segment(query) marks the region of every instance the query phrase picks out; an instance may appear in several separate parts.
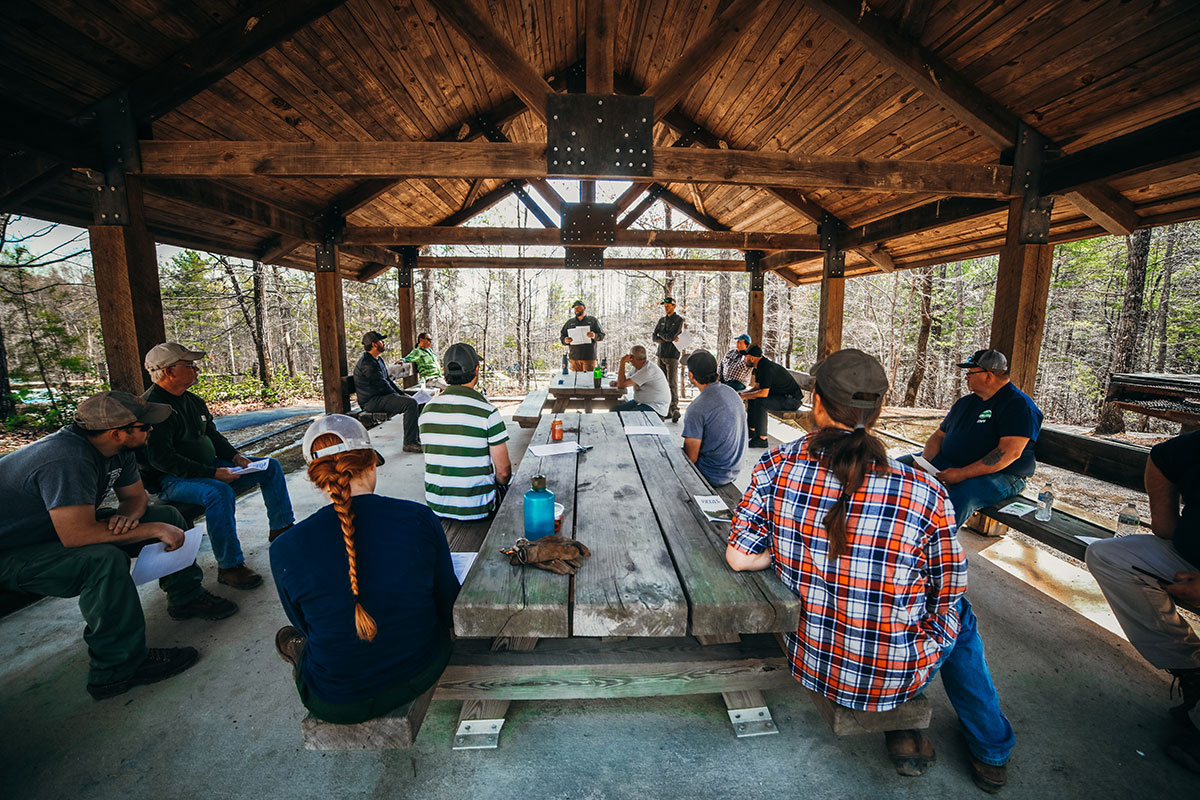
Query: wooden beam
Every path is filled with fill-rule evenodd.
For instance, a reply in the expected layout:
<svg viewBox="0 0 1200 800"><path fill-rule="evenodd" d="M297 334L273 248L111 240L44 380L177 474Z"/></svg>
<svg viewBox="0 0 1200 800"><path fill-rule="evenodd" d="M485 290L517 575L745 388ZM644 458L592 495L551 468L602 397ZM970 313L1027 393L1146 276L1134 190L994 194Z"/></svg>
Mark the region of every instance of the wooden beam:
<svg viewBox="0 0 1200 800"><path fill-rule="evenodd" d="M659 121L691 90L710 67L728 54L744 31L751 25L761 9L769 5L758 0L733 0L706 31L688 47L645 93L655 99L654 110L654 121Z"/></svg>
<svg viewBox="0 0 1200 800"><path fill-rule="evenodd" d="M1053 256L1053 244L1019 244L1018 237L1023 200L1015 199L1010 203L1006 241L1000 255L989 346L1005 354L1009 361L1011 381L1028 394L1033 395L1043 333Z"/></svg>
<svg viewBox="0 0 1200 800"><path fill-rule="evenodd" d="M740 259L636 258L606 258L599 269L612 270L640 271L741 272L745 272L745 261ZM423 269L531 269L536 270L563 269L563 259L559 257L419 257L417 267Z"/></svg>
<svg viewBox="0 0 1200 800"><path fill-rule="evenodd" d="M586 89L588 94L612 94L614 90L613 85L617 13L619 4L618 0L586 0Z"/></svg>
<svg viewBox="0 0 1200 800"><path fill-rule="evenodd" d="M1091 219L1100 224L1111 234L1117 236L1129 235L1140 226L1140 220L1133 203L1104 183L1094 183L1080 187L1075 191L1066 193L1065 197L1082 212Z"/></svg>
<svg viewBox="0 0 1200 800"><path fill-rule="evenodd" d="M348 393L341 377L348 374L342 281L337 269L330 272L318 271L315 276L318 333L325 409L326 413L346 413L349 409ZM334 246L334 265L338 260L338 247Z"/></svg>
<svg viewBox="0 0 1200 800"><path fill-rule="evenodd" d="M448 227L457 226L473 218L499 202L513 193L513 182L509 181L484 194L476 199L474 203L444 218L434 225L440 227Z"/></svg>
<svg viewBox="0 0 1200 800"><path fill-rule="evenodd" d="M563 208L566 202L562 196L544 179L533 179L528 181L530 187L551 205L552 209L561 216L563 212Z"/></svg>
<svg viewBox="0 0 1200 800"><path fill-rule="evenodd" d="M653 184L652 186L658 189L658 195L666 203L681 211L696 222L712 231L728 231L732 228L707 214L677 194L661 184Z"/></svg>
<svg viewBox="0 0 1200 800"><path fill-rule="evenodd" d="M748 314L747 331L752 343L761 346L762 342L764 322L764 291L751 288L748 298Z"/></svg>
<svg viewBox="0 0 1200 800"><path fill-rule="evenodd" d="M843 332L845 277L830 277L830 254L826 253L820 287L818 326L817 359L822 359L841 349Z"/></svg>
<svg viewBox="0 0 1200 800"><path fill-rule="evenodd" d="M948 108L960 122L973 129L1002 151L1016 141L1018 117L965 79L929 50L911 40L866 4L855 0L803 0L807 7L850 37L858 45L932 99Z"/></svg>
<svg viewBox="0 0 1200 800"><path fill-rule="evenodd" d="M457 227L347 226L344 235L344 244L374 244L390 246L439 244L488 245L562 246L561 231L556 229ZM580 246L629 247L677 247L752 250L776 250L783 249L819 251L819 243L816 236L804 234L782 234L734 231L638 230L618 230L613 243L580 244Z"/></svg>
<svg viewBox="0 0 1200 800"><path fill-rule="evenodd" d="M842 241L847 248L873 244L999 212L1007 207L1005 203L992 200L970 198L943 200L921 206L863 225L851 227L843 234Z"/></svg>
<svg viewBox="0 0 1200 800"><path fill-rule="evenodd" d="M69 170L67 166L54 159L19 150L0 159L0 213L14 210L28 199L37 195L47 186L66 176Z"/></svg>
<svg viewBox="0 0 1200 800"><path fill-rule="evenodd" d="M142 173L152 177L294 177L298 178L345 177L472 178L481 176L502 178L582 177L555 175L546 171L545 144L413 142L338 142L164 141L141 141ZM784 153L667 147L655 149L647 158L653 158L653 178L660 183L709 183L800 188L837 188L898 193L914 192L971 197L1008 198L1012 168L1006 165L824 158ZM611 177L598 172L582 176L601 179Z"/></svg>
<svg viewBox="0 0 1200 800"><path fill-rule="evenodd" d="M320 236L314 222L299 213L278 206L211 181L195 181L171 179L147 181L146 188L152 193L252 223L290 238L314 243Z"/></svg>
<svg viewBox="0 0 1200 800"><path fill-rule="evenodd" d="M651 182L645 182L635 181L618 197L614 203L616 214L618 217L627 209L633 205L637 200L650 186Z"/></svg>
<svg viewBox="0 0 1200 800"><path fill-rule="evenodd" d="M70 166L96 168L102 168L103 164L99 148L87 129L56 119L9 96L0 96L0 103L10 124L0 126L0 147L18 151L32 151L62 162Z"/></svg>
<svg viewBox="0 0 1200 800"><path fill-rule="evenodd" d="M500 80L508 83L521 100L541 121L545 121L545 96L554 91L543 77L529 65L518 51L479 13L474 0L428 0L443 21L466 41L480 58L484 60Z"/></svg>
<svg viewBox="0 0 1200 800"><path fill-rule="evenodd" d="M919 41L933 4L933 0L904 0L900 9L899 28L900 32L914 41Z"/></svg>

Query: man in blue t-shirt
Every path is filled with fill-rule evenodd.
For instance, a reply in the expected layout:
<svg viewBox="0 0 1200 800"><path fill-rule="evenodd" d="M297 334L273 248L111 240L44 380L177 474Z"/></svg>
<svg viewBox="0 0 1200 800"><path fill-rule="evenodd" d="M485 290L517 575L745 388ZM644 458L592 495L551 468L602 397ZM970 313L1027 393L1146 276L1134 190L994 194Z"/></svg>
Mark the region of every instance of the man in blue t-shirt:
<svg viewBox="0 0 1200 800"><path fill-rule="evenodd" d="M1040 431L1043 415L1031 398L1010 382L1007 358L997 350L986 349L978 351L957 366L966 369L965 380L971 393L957 400L936 431L928 440L921 455L938 470L936 477L945 485L955 512L957 527L961 528L976 511L1022 492L1026 480L1035 470L1034 445ZM900 462L913 465L913 456L903 456Z"/></svg>
<svg viewBox="0 0 1200 800"><path fill-rule="evenodd" d="M742 412L742 401L735 389L717 381L717 363L712 353L702 350L691 354L687 361L690 382L700 390L699 396L690 403L684 415L683 448L686 455L714 487L731 483L740 471L742 459L747 446L747 429L746 416Z"/></svg>

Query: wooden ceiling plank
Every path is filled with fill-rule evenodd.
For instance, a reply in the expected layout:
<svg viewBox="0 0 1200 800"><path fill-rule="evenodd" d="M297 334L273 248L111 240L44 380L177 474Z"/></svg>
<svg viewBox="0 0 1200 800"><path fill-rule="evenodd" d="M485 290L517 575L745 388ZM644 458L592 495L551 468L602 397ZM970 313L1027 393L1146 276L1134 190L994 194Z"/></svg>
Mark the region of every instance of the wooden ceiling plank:
<svg viewBox="0 0 1200 800"><path fill-rule="evenodd" d="M310 219L302 215L209 181L194 181L166 179L145 182L145 192L168 197L201 208L246 221L291 238L314 241L318 238L318 230Z"/></svg>
<svg viewBox="0 0 1200 800"><path fill-rule="evenodd" d="M615 68L615 27L619 4L617 0L586 0L586 85L588 94L612 94Z"/></svg>
<svg viewBox="0 0 1200 800"><path fill-rule="evenodd" d="M919 41L924 30L929 14L935 0L903 0L901 8L898 26L901 32L914 41Z"/></svg>
<svg viewBox="0 0 1200 800"><path fill-rule="evenodd" d="M545 79L528 64L516 49L495 30L493 26L480 15L472 0L428 0L444 21L458 33L493 70L498 78L508 83L517 95L538 118L545 121L545 96L553 91Z"/></svg>
<svg viewBox="0 0 1200 800"><path fill-rule="evenodd" d="M651 186L657 189L661 200L682 212L696 222L712 231L731 231L731 227L710 216L665 186L656 183Z"/></svg>

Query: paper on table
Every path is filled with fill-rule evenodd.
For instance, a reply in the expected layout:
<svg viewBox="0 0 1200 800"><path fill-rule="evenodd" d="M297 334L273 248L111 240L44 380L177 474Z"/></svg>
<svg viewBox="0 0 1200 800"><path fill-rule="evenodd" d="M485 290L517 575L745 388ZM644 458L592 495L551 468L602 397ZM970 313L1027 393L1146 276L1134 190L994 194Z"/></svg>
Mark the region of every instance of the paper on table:
<svg viewBox="0 0 1200 800"><path fill-rule="evenodd" d="M694 495L693 497L706 517L712 522L732 522L732 513L723 500L719 496L711 495L706 496L702 495Z"/></svg>
<svg viewBox="0 0 1200 800"><path fill-rule="evenodd" d="M645 425L640 426L624 426L624 432L627 436L632 435L652 435L669 436L671 432L665 426Z"/></svg>
<svg viewBox="0 0 1200 800"><path fill-rule="evenodd" d="M577 442L559 442L549 444L530 446L528 452L539 457L543 457L564 454L574 454L582 449Z"/></svg>
<svg viewBox="0 0 1200 800"><path fill-rule="evenodd" d="M590 326L578 326L568 329L567 336L572 339L572 344L577 345L590 342L587 334L591 331Z"/></svg>
<svg viewBox="0 0 1200 800"><path fill-rule="evenodd" d="M913 456L914 465L920 468L930 474L936 476L940 470L921 455L918 454Z"/></svg>
<svg viewBox="0 0 1200 800"><path fill-rule="evenodd" d="M453 567L455 574L461 585L470 569L477 557L477 553L473 552L452 552L451 554Z"/></svg>
<svg viewBox="0 0 1200 800"><path fill-rule="evenodd" d="M998 512L1012 515L1020 517L1036 510L1037 506L1035 505L1019 501L1015 501L999 509Z"/></svg>
<svg viewBox="0 0 1200 800"><path fill-rule="evenodd" d="M263 471L269 467L269 459L265 458L253 461L244 467L233 467L229 470L234 474L245 474Z"/></svg>
<svg viewBox="0 0 1200 800"><path fill-rule="evenodd" d="M131 570L131 577L135 585L140 585L178 571L195 562L203 532L199 526L185 531L185 543L179 548L169 552L165 552L165 545L160 541L148 544L142 548Z"/></svg>

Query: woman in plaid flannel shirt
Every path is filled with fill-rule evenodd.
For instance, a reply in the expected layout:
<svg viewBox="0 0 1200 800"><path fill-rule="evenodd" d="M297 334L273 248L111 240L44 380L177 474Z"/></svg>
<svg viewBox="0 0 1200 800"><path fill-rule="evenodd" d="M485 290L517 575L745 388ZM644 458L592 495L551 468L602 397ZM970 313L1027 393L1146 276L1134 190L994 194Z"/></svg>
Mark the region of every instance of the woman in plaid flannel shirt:
<svg viewBox="0 0 1200 800"><path fill-rule="evenodd" d="M813 418L818 429L809 436L767 451L753 470L751 484L734 515L726 559L735 570L775 569L781 580L805 601L798 631L785 637L794 676L806 687L843 706L866 711L888 711L918 694L939 670L968 742L973 780L984 791L996 792L1006 783L1006 765L1014 740L1012 728L1000 709L966 591L966 559L954 536L953 512L943 487L926 474L888 459L884 445L869 432L879 416L889 382L878 360L855 349L838 351L814 368ZM935 760L932 742L916 729L885 733L889 754L901 775L918 775Z"/></svg>

